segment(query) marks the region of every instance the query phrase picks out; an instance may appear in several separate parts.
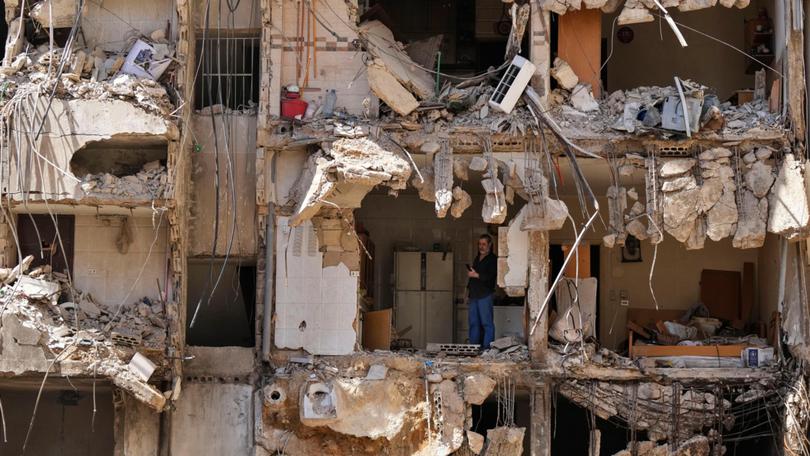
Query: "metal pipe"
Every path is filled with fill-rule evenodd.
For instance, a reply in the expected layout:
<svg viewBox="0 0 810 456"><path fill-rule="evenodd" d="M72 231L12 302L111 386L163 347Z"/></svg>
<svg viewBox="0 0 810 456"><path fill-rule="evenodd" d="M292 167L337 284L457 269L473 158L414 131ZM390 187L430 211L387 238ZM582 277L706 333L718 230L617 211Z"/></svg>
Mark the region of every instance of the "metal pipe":
<svg viewBox="0 0 810 456"><path fill-rule="evenodd" d="M274 208L271 203L269 206L269 212L266 218L265 253L265 272L264 295L264 309L262 327L262 357L264 361L269 361L271 352L271 335L273 299L274 274L275 226Z"/></svg>

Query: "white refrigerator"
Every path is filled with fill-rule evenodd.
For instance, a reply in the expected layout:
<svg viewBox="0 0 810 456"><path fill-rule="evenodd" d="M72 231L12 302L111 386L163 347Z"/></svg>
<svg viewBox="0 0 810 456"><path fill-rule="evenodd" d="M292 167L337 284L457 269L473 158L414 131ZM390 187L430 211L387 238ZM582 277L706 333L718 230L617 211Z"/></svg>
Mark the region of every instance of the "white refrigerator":
<svg viewBox="0 0 810 456"><path fill-rule="evenodd" d="M411 340L415 348L426 348L427 343L452 343L454 331L453 304L453 254L449 252L411 252L397 251L395 255L395 327L401 338Z"/></svg>

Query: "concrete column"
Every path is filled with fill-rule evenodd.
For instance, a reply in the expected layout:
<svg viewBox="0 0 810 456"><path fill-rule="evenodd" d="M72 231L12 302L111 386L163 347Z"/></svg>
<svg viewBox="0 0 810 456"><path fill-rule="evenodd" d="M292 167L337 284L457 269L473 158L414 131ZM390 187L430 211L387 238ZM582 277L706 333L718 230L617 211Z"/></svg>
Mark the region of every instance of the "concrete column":
<svg viewBox="0 0 810 456"><path fill-rule="evenodd" d="M532 231L529 235L529 251L528 255L529 267L529 287L526 300L529 311L529 323L528 328L530 332L539 314L539 320L533 333L529 334L528 341L528 346L531 362L535 364L545 364L548 346L547 336L548 330L548 308L544 309L541 316L540 311L545 297L548 292L550 267L549 266L549 242L548 233L544 231Z"/></svg>
<svg viewBox="0 0 810 456"><path fill-rule="evenodd" d="M530 58L537 68L535 75L532 79L531 84L544 102L550 91L550 58L551 54L550 45L550 20L549 13L541 9L536 2L533 2L529 25L530 29Z"/></svg>
<svg viewBox="0 0 810 456"><path fill-rule="evenodd" d="M531 456L549 456L551 452L551 386L548 382L535 387L531 392L532 396L531 401L532 408L530 438L530 452Z"/></svg>

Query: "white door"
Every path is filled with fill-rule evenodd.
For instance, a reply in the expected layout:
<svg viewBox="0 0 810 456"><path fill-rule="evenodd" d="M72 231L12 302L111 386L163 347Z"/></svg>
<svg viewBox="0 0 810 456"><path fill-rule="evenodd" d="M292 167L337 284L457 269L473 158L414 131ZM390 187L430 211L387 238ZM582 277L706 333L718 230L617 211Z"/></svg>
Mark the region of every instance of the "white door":
<svg viewBox="0 0 810 456"><path fill-rule="evenodd" d="M397 331L398 337L411 340L414 347L421 348L425 348L424 327L424 293L420 291L397 291L396 296L396 304L395 327Z"/></svg>
<svg viewBox="0 0 810 456"><path fill-rule="evenodd" d="M453 321L453 296L451 291L426 291L425 296L425 343L452 343L454 334Z"/></svg>

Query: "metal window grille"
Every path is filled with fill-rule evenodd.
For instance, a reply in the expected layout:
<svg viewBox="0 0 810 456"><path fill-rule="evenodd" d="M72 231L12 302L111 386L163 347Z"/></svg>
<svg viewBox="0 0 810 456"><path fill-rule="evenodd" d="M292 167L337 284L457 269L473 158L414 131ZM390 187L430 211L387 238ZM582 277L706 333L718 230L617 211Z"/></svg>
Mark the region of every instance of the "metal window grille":
<svg viewBox="0 0 810 456"><path fill-rule="evenodd" d="M210 36L197 41L197 57L200 67L195 86L195 108L200 109L204 107L221 104L233 110L255 107L259 102L260 36L225 37L217 36L217 31L209 31Z"/></svg>

